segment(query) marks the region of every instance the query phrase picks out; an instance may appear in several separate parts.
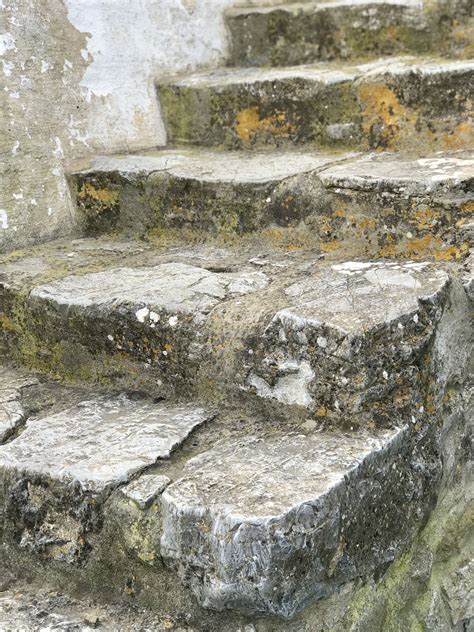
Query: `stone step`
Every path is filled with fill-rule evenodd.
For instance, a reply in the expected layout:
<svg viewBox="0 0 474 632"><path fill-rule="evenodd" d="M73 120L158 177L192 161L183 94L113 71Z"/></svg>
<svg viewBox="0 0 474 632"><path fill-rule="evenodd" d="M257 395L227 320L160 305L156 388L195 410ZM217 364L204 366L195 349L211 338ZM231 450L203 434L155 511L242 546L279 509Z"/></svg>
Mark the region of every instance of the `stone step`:
<svg viewBox="0 0 474 632"><path fill-rule="evenodd" d="M15 270L4 265L0 289L14 294L13 307L2 315L4 330L13 337L14 357L34 368L71 380L143 391L158 397L199 397L209 402L250 407L283 418L289 414L312 417L334 427L390 427L408 419L417 424L429 419L434 408L441 361L436 356L434 344L445 315L450 309L460 310L459 324L469 318L468 298L453 268L450 273L441 266L422 262L343 261L336 264L315 259L313 253L292 253L291 258L275 251L264 258L248 251L227 251L218 255L200 246L157 254L152 250L136 258L121 255L121 267L115 267L99 250L83 270L65 271L62 262L72 254L62 248L49 268L38 274L38 257L33 257L31 277L19 281Z"/></svg>
<svg viewBox="0 0 474 632"><path fill-rule="evenodd" d="M167 487L162 496L163 535L161 541L161 552L166 562L176 569L184 584L190 587L203 607L221 610L233 610L292 618L309 604L327 597L355 578L367 577L385 567L405 550L433 506L442 470L435 434L432 428L416 436L407 429L383 433L336 435L328 433L291 434L266 440L253 436L241 441L222 442L215 448L188 461L181 479Z"/></svg>
<svg viewBox="0 0 474 632"><path fill-rule="evenodd" d="M341 146L381 149L412 149L419 152L421 143L424 151L469 147L473 142L472 112L474 61L443 61L402 57L381 60L361 65L320 63L313 65L271 69L224 69L199 73L160 85L158 91L170 142L251 149L309 144L319 146Z"/></svg>
<svg viewBox="0 0 474 632"><path fill-rule="evenodd" d="M441 420L441 406L430 423L414 424L409 421L392 429L324 430L307 421L297 431L253 412L251 424L238 410L240 431L235 432L236 418L209 412L200 404L157 402L138 395L89 394L89 398L52 413L42 410L27 419L20 434L0 446L0 535L2 559L31 573L37 569L64 587L85 586L90 594L101 590L104 576L123 600L131 595L165 610L189 608L195 621L201 617L223 630L214 614L206 614L181 594L193 593L203 608L291 618L306 606L331 595L356 578L368 582L374 574L379 575L409 547L436 502L444 478L456 468L457 458L451 450L445 455L456 419L463 418L458 396L449 395L449 412ZM458 353L463 329L446 321L451 330L444 365L438 365L441 400L454 375L462 383L466 357ZM9 388L26 388L38 378L9 370L1 372ZM461 443L466 429L461 422L451 440ZM434 342L438 349L447 341L438 337ZM275 619L275 629L286 630Z"/></svg>
<svg viewBox="0 0 474 632"><path fill-rule="evenodd" d="M457 260L467 256L471 242L468 229L474 202L474 155L470 152L446 152L423 158L408 158L390 154L371 154L367 155L288 152L263 153L253 152L219 152L184 149L162 151L139 155L99 157L71 168L70 181L85 233L94 236L106 231L119 231L127 235L144 235L148 230L175 231L184 228L191 229L200 235L226 238L256 231L269 240L284 229L289 240L296 238L326 252L342 249L347 257L356 255Z"/></svg>
<svg viewBox="0 0 474 632"><path fill-rule="evenodd" d="M300 2L267 6L236 8L227 11L227 22L231 37L229 64L236 66L286 66L339 59L385 56L390 54L438 52L448 46L450 22L446 19L442 24L437 20L429 18L423 14L422 3L417 0L365 0L358 2L351 0L338 0L330 2Z"/></svg>
<svg viewBox="0 0 474 632"><path fill-rule="evenodd" d="M88 560L107 519L106 504L113 491L129 482L128 497L145 509L170 480L154 474L152 491L144 489L143 482L150 484L150 475L145 474L141 479L141 494L136 478L153 465L167 459L192 431L214 416L193 404L164 404L125 396L99 395L55 414L29 418L21 434L0 447L0 530L3 542L12 542L28 553L39 554L48 560L60 561L69 565L82 565Z"/></svg>

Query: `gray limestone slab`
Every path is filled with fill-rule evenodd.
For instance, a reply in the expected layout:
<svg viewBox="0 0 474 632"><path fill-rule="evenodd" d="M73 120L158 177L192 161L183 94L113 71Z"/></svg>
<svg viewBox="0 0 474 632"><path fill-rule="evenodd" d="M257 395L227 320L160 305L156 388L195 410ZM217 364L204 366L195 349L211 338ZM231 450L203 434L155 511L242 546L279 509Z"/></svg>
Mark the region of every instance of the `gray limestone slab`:
<svg viewBox="0 0 474 632"><path fill-rule="evenodd" d="M364 191L393 191L407 195L422 195L435 192L440 193L467 192L472 186L474 170L474 154L470 152L438 153L424 158L407 158L398 156L394 154L382 155L378 153L373 153L358 159L327 167L319 175L320 180L328 187L339 187L344 189Z"/></svg>
<svg viewBox="0 0 474 632"><path fill-rule="evenodd" d="M171 482L170 478L164 475L154 474L143 474L121 489L121 493L127 498L135 502L140 509L147 509L151 504L166 488Z"/></svg>
<svg viewBox="0 0 474 632"><path fill-rule="evenodd" d="M470 60L461 61L422 59L412 56L402 56L391 58L384 58L364 64L344 63L320 63L282 68L226 68L209 71L201 71L187 77L177 79L171 84L180 88L223 88L233 85L240 85L282 81L289 80L300 80L317 84L331 85L347 81L371 81L387 74L397 76L418 73L422 75L430 75L440 73L446 73L453 74L474 71L474 62Z"/></svg>
<svg viewBox="0 0 474 632"><path fill-rule="evenodd" d="M179 446L194 429L211 417L205 410L191 405L170 405L130 400L127 396L111 397L105 396L84 402L73 408L41 419L29 420L20 436L0 448L0 469L4 472L15 471L24 476L34 477L38 476L64 483L78 483L83 491L99 494L129 480L131 476L159 460L168 458L173 450Z"/></svg>
<svg viewBox="0 0 474 632"><path fill-rule="evenodd" d="M151 328L157 326L161 318L160 312L164 311L170 314L190 314L198 316L209 312L218 302L231 296L242 295L266 286L268 282L267 277L262 273L251 271L244 273L217 273L180 263L170 263L148 268L121 268L78 276L71 276L47 285L36 287L31 293L31 299L50 302L65 307L74 306L83 310L94 308L110 312L115 310L120 306L126 306L134 310L137 321L149 323ZM172 327L177 326L177 316L171 316L167 324Z"/></svg>
<svg viewBox="0 0 474 632"><path fill-rule="evenodd" d="M386 563L406 545L432 500L430 485L436 485L440 465L429 439L413 441L406 430L396 429L385 433L289 435L265 439L253 437L238 441L225 442L188 462L182 478L168 487L162 495L163 520L162 555L194 592L202 605L219 610L231 609L291 617L311 601L327 596L341 585Z"/></svg>
<svg viewBox="0 0 474 632"><path fill-rule="evenodd" d="M285 288L287 306L275 313L266 326L247 363L251 368L247 375L247 388L260 398L275 400L281 404L302 406L322 417L339 424L403 424L403 419L423 417L423 377L418 366L425 354L447 300L449 278L444 270L424 262L374 262L349 261L326 266Z"/></svg>
<svg viewBox="0 0 474 632"><path fill-rule="evenodd" d="M345 156L320 153L306 153L294 151L265 153L243 152L232 152L226 153L201 150L191 150L181 149L136 155L99 156L91 160L79 171L73 171L77 175L118 172L124 176L142 174L149 175L159 172L165 172L176 178L196 180L204 182L261 183L281 180L300 174L317 170L329 164L341 160Z"/></svg>

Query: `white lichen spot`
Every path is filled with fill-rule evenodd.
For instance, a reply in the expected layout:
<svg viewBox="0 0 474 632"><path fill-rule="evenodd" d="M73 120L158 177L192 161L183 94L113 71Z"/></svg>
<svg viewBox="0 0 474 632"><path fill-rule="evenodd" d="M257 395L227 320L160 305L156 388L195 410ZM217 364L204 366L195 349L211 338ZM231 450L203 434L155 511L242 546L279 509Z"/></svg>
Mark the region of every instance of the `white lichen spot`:
<svg viewBox="0 0 474 632"><path fill-rule="evenodd" d="M144 323L150 312L150 310L146 307L144 307L136 312L136 317L139 322Z"/></svg>
<svg viewBox="0 0 474 632"><path fill-rule="evenodd" d="M14 145L12 149L12 154L13 156L17 155L19 147L20 147L20 142L17 140L14 144Z"/></svg>
<svg viewBox="0 0 474 632"><path fill-rule="evenodd" d="M107 337L109 341L113 341L114 339L114 337L113 336L109 334Z"/></svg>
<svg viewBox="0 0 474 632"><path fill-rule="evenodd" d="M382 374L384 379L387 380L388 380L388 375L387 371L384 370Z"/></svg>
<svg viewBox="0 0 474 632"><path fill-rule="evenodd" d="M153 311L150 311L149 316L150 320L154 323L156 324L160 319L160 315Z"/></svg>
<svg viewBox="0 0 474 632"><path fill-rule="evenodd" d="M170 317L168 322L171 327L175 327L178 323L178 318L177 316L174 316Z"/></svg>
<svg viewBox="0 0 474 632"><path fill-rule="evenodd" d="M41 73L43 74L47 72L51 67L51 66L47 61L43 60L42 59L41 66Z"/></svg>
<svg viewBox="0 0 474 632"><path fill-rule="evenodd" d="M3 73L5 77L10 77L14 68L14 63L10 61L4 60L2 60L3 69Z"/></svg>
<svg viewBox="0 0 474 632"><path fill-rule="evenodd" d="M0 34L0 55L4 54L9 50L17 50L15 44L15 40L11 34L7 32Z"/></svg>
<svg viewBox="0 0 474 632"><path fill-rule="evenodd" d="M7 211L4 209L0 209L0 225L2 229L8 229L8 218Z"/></svg>
<svg viewBox="0 0 474 632"><path fill-rule="evenodd" d="M317 339L317 343L319 347L324 348L326 348L328 344L328 340L324 337L323 336L319 336Z"/></svg>
<svg viewBox="0 0 474 632"><path fill-rule="evenodd" d="M56 158L61 159L64 157L64 153L62 147L61 141L60 141L59 137L55 137L54 141L55 143L55 149L53 150L53 154Z"/></svg>
<svg viewBox="0 0 474 632"><path fill-rule="evenodd" d="M418 314L415 314L413 317L413 322L414 320L415 324L418 324L419 320L419 318Z"/></svg>
<svg viewBox="0 0 474 632"><path fill-rule="evenodd" d="M15 194L17 193L13 193L13 197L15 200L19 200L23 199L23 194L21 193Z"/></svg>
<svg viewBox="0 0 474 632"><path fill-rule="evenodd" d="M50 207L49 206L47 212L48 216L51 216L53 212L52 208Z"/></svg>

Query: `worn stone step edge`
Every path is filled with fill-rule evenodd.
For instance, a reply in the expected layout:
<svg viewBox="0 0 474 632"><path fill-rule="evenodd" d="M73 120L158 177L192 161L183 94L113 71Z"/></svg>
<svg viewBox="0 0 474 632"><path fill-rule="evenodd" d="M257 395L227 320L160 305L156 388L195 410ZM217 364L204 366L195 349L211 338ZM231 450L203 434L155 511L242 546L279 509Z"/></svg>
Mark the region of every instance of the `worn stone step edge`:
<svg viewBox="0 0 474 632"><path fill-rule="evenodd" d="M208 235L223 237L239 236L259 230L268 240L287 238L295 243L319 245L323 252L342 250L347 254L456 260L467 256L472 239L469 227L474 197L472 170L474 161L470 152L451 152L418 159L376 154L359 157L354 155L292 152L256 153L180 149L140 155L100 157L71 168L69 179L85 233L91 235L118 230L128 235L142 235L153 229L174 231L186 228Z"/></svg>

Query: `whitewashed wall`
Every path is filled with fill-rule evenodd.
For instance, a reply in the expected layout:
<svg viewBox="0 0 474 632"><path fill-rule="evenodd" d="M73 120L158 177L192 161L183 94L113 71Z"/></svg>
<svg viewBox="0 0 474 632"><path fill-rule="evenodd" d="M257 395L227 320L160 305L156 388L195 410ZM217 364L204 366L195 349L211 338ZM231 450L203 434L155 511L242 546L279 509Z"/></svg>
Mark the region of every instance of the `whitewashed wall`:
<svg viewBox="0 0 474 632"><path fill-rule="evenodd" d="M95 153L134 150L166 143L166 136L155 94L154 82L162 76L190 71L196 67L219 64L226 53L227 39L223 16L225 8L238 4L240 0L0 0L0 75L2 82L0 93L0 251L8 251L57 236L71 233L75 227L74 209L68 193L64 172L66 161Z"/></svg>

